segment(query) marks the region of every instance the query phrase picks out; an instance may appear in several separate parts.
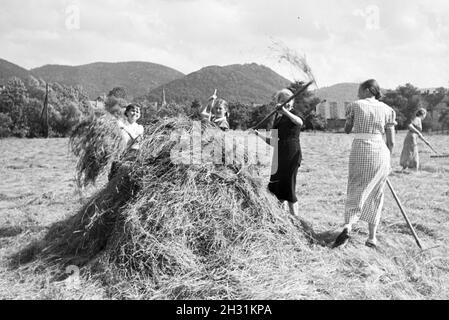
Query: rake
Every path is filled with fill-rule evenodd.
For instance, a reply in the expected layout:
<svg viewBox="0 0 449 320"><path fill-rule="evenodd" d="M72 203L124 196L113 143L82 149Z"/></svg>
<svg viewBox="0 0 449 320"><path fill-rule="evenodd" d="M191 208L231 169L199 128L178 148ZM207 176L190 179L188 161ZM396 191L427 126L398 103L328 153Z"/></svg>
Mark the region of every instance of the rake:
<svg viewBox="0 0 449 320"><path fill-rule="evenodd" d="M421 137L420 137L423 142L435 153L435 155L431 155L431 158L449 158L449 154L443 154L439 152L434 148L433 147L425 138Z"/></svg>
<svg viewBox="0 0 449 320"><path fill-rule="evenodd" d="M392 185L388 179L386 180L387 184L390 189L391 192L398 205L401 212L407 224L410 229L415 240L418 246L422 251L423 249L423 248L416 232L413 226L404 210L402 205Z"/></svg>
<svg viewBox="0 0 449 320"><path fill-rule="evenodd" d="M440 155L432 155L431 158L449 158L449 154L442 154Z"/></svg>

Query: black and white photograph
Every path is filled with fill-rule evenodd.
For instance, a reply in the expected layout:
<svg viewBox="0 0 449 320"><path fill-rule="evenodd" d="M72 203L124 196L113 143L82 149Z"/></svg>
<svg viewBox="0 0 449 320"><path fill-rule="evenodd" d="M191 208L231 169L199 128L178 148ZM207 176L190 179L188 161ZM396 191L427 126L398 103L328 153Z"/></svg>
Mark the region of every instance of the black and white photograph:
<svg viewBox="0 0 449 320"><path fill-rule="evenodd" d="M315 0L2 0L0 11L0 300L29 300L102 300L170 302L164 316L203 318L280 316L280 302L333 301L449 300L449 2L445 0Z"/></svg>

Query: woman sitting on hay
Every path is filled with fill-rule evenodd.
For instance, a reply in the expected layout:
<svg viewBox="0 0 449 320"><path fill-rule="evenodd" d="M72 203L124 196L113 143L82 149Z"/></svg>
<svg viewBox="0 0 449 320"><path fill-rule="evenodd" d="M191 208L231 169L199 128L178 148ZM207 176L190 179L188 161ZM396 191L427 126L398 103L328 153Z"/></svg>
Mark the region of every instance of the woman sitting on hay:
<svg viewBox="0 0 449 320"><path fill-rule="evenodd" d="M303 121L298 114L293 108L294 103L294 99L288 103L286 107L281 108L276 115L272 129L277 130L278 141L277 148L274 149L272 164L272 173L268 187L269 191L275 195L282 203L288 202L290 213L298 217L296 189L296 177L301 163L302 157L300 142L300 133ZM284 89L276 93L275 98L278 107L291 98L294 94L288 89ZM262 138L267 144L274 145L271 140L275 137L267 137L255 131L256 135Z"/></svg>
<svg viewBox="0 0 449 320"><path fill-rule="evenodd" d="M217 99L217 89L214 93L208 100L208 104L204 109L201 114L202 118L218 126L221 130L225 131L229 130L229 124L227 119L229 115L228 112L228 104L225 100L221 99Z"/></svg>

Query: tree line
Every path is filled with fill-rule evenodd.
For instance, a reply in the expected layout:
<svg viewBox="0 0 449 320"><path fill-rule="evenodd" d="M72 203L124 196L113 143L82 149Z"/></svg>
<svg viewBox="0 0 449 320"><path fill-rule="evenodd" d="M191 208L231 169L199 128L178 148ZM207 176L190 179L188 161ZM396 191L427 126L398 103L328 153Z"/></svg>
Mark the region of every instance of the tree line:
<svg viewBox="0 0 449 320"><path fill-rule="evenodd" d="M134 99L129 99L125 88L119 87L113 88L105 98L104 104L105 108L101 110L92 107L87 94L81 86L67 86L56 83L50 83L48 93L48 137L67 137L76 125L83 119L96 117L115 107L121 108L132 102L141 105L143 112L142 121L147 123L155 121L161 118L184 115L197 120L201 119L200 115L203 107L198 99L192 102L180 103L170 102L164 106L152 104L145 95ZM45 124L43 120L43 105L47 94L45 81L30 76L25 82L18 78L11 78L0 91L0 137L22 137L32 138L46 136ZM405 129L417 110L422 107L429 111L429 115L423 123L423 130L428 131L440 131L449 130L449 90L445 88L439 88L431 92L422 92L411 84L406 84L395 89L386 91L382 100L394 108L397 114L398 129ZM275 107L271 102L264 105L249 105L233 101L229 105L229 122L231 128L245 130L256 125ZM311 91L305 91L295 101L294 108L300 112L305 120L304 130L326 130L326 120L315 112L317 104L321 101ZM302 81L290 84L291 91L296 91L305 85ZM269 121L262 126L269 129L273 123Z"/></svg>
<svg viewBox="0 0 449 320"><path fill-rule="evenodd" d="M398 129L406 129L409 123L413 118L416 112L420 108L424 108L428 111L428 115L423 124L423 130L427 132L430 131L445 131L449 130L449 90L443 87L430 91L421 92L418 88L409 83L403 86L400 86L394 90L388 90L384 95L382 101L395 109L397 115Z"/></svg>

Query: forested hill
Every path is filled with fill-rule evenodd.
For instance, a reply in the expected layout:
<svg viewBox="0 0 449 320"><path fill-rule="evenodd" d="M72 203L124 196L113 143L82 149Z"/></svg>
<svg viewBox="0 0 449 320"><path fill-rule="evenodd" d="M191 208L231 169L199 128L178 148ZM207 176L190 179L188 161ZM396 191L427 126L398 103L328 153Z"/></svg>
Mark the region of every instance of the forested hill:
<svg viewBox="0 0 449 320"><path fill-rule="evenodd" d="M174 69L162 65L146 62L128 62L110 63L98 62L90 64L78 66L48 65L31 70L31 73L38 77L42 78L46 81L59 83L70 86L81 85L87 92L91 100L105 93L106 95L113 87L125 87L130 97L136 97L146 94L151 90L161 85L184 76L184 74Z"/></svg>
<svg viewBox="0 0 449 320"><path fill-rule="evenodd" d="M355 83L340 83L331 86L318 89L314 92L316 96L322 100L326 100L328 101L341 103L354 101L358 99L357 97L359 84Z"/></svg>
<svg viewBox="0 0 449 320"><path fill-rule="evenodd" d="M15 64L0 58L0 85L5 85L10 78L14 77L18 77L22 79L27 79L29 75L29 71Z"/></svg>
<svg viewBox="0 0 449 320"><path fill-rule="evenodd" d="M226 66L209 66L201 69L186 76L159 87L151 91L148 97L149 101L161 101L162 89L165 89L166 97L166 101L183 102L190 102L197 98L204 104L213 93L216 88L218 91L218 97L226 100L230 102L239 102L247 104L255 103L262 104L269 102L276 91L289 85L290 81L281 76L266 66L251 63L242 65L238 64Z"/></svg>

